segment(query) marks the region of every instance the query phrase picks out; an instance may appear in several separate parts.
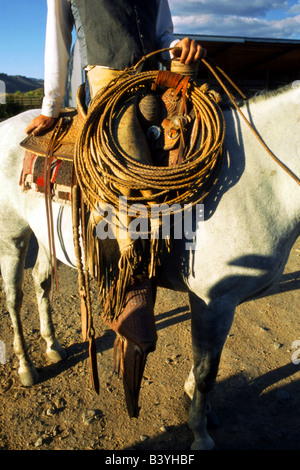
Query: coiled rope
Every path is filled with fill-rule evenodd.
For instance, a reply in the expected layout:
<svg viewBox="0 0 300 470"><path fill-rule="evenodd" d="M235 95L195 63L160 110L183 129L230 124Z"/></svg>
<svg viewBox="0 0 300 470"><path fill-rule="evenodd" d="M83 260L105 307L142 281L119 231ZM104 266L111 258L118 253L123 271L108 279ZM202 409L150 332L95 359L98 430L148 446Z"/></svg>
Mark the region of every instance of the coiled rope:
<svg viewBox="0 0 300 470"><path fill-rule="evenodd" d="M222 154L225 131L225 123L223 114L213 94L207 86L199 87L191 79L187 84L184 91L184 98L192 108L195 116L193 133L183 162L171 167L151 166L137 162L134 158L124 153L123 149L118 146L112 128L113 121L119 107L131 97L138 93L148 92L158 80L161 72L157 71L137 73L138 66L126 71L117 79L112 82L103 90L96 95L90 106L87 118L76 144L75 161L75 169L85 203L90 209L95 208L102 202L114 205L118 204L120 195L116 188L119 184L133 190L134 195L128 197L127 204L143 203L147 205L151 203L184 204L194 205L204 199L216 181L222 162ZM151 198L142 196L141 191L151 190L152 194Z"/></svg>

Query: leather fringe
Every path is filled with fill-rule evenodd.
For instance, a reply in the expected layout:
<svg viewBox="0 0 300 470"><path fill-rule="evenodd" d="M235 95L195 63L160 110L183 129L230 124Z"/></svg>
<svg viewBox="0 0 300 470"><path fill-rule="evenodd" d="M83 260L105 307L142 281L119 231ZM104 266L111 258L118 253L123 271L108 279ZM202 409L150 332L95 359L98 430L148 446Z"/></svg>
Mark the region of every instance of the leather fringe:
<svg viewBox="0 0 300 470"><path fill-rule="evenodd" d="M132 243L120 252L117 243L114 251L110 250L107 254L105 244L114 241L110 240L109 242L99 239L96 234L96 230L97 222L91 214L87 222L86 235L86 263L88 271L92 278L96 280L98 288L98 294L103 321L113 321L117 319L123 310L128 288L133 276L137 273L142 273L150 279L155 277L159 265L162 252L166 250L170 253L170 239L162 240L160 236L149 240L134 239Z"/></svg>
<svg viewBox="0 0 300 470"><path fill-rule="evenodd" d="M103 241L96 237L96 225L91 216L87 224L86 236L87 240L86 247L87 251L86 255L88 270L92 277L97 281L99 297L100 307L103 312L103 319L111 321L118 318L123 309L128 287L136 268L142 264L144 255L140 240L135 241L123 250L121 253L117 250L112 257L106 255Z"/></svg>
<svg viewBox="0 0 300 470"><path fill-rule="evenodd" d="M51 186L50 182L51 176L51 163L54 150L58 137L62 124L61 118L57 123L54 129L45 154L44 173L44 186L45 200L46 210L47 224L48 234L49 250L51 273L51 290L50 294L52 298L53 292L53 276L56 284L57 292L59 293L58 277L57 270L57 265L55 245L55 238L53 218L51 194Z"/></svg>

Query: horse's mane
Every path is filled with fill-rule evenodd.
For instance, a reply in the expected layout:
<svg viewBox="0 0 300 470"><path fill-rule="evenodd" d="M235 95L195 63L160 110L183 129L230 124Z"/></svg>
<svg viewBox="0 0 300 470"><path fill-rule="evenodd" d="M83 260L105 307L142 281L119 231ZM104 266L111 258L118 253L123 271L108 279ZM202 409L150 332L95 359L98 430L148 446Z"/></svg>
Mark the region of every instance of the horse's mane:
<svg viewBox="0 0 300 470"><path fill-rule="evenodd" d="M241 108L246 105L262 102L288 92L293 86L293 84L287 84L273 90L264 90L258 91L253 95L249 98L245 100L239 97L235 97L237 105ZM223 110L232 109L234 105L230 101L225 95L221 106Z"/></svg>
<svg viewBox="0 0 300 470"><path fill-rule="evenodd" d="M275 97L285 93L291 89L292 88L292 84L288 84L280 87L274 90L265 90L259 91L247 100L247 103L256 103L258 102L267 100Z"/></svg>

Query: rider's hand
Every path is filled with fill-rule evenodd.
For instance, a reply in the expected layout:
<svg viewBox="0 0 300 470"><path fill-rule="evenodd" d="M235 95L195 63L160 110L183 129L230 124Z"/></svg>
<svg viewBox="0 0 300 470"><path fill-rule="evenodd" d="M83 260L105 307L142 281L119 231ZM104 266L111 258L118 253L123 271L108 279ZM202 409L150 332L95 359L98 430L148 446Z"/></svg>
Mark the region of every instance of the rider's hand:
<svg viewBox="0 0 300 470"><path fill-rule="evenodd" d="M40 115L33 119L25 130L27 134L38 135L39 135L44 132L48 129L52 127L56 121L56 118L49 117L41 114Z"/></svg>
<svg viewBox="0 0 300 470"><path fill-rule="evenodd" d="M195 41L187 37L177 43L175 47L177 48L181 48L181 51L177 49L173 49L171 52L173 53L174 57L179 57L180 62L187 65L200 59L205 58L206 54L206 50L199 44Z"/></svg>

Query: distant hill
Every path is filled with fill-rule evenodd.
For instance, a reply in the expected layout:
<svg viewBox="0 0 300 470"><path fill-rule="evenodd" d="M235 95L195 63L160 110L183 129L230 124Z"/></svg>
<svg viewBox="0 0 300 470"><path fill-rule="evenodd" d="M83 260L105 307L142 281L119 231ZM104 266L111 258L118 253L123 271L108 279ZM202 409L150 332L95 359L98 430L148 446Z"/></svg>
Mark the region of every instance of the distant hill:
<svg viewBox="0 0 300 470"><path fill-rule="evenodd" d="M6 89L6 93L14 93L18 91L25 93L29 91L35 90L39 88L43 88L44 81L41 79L30 78L22 76L17 75L15 76L11 76L0 72L0 79L5 83Z"/></svg>

